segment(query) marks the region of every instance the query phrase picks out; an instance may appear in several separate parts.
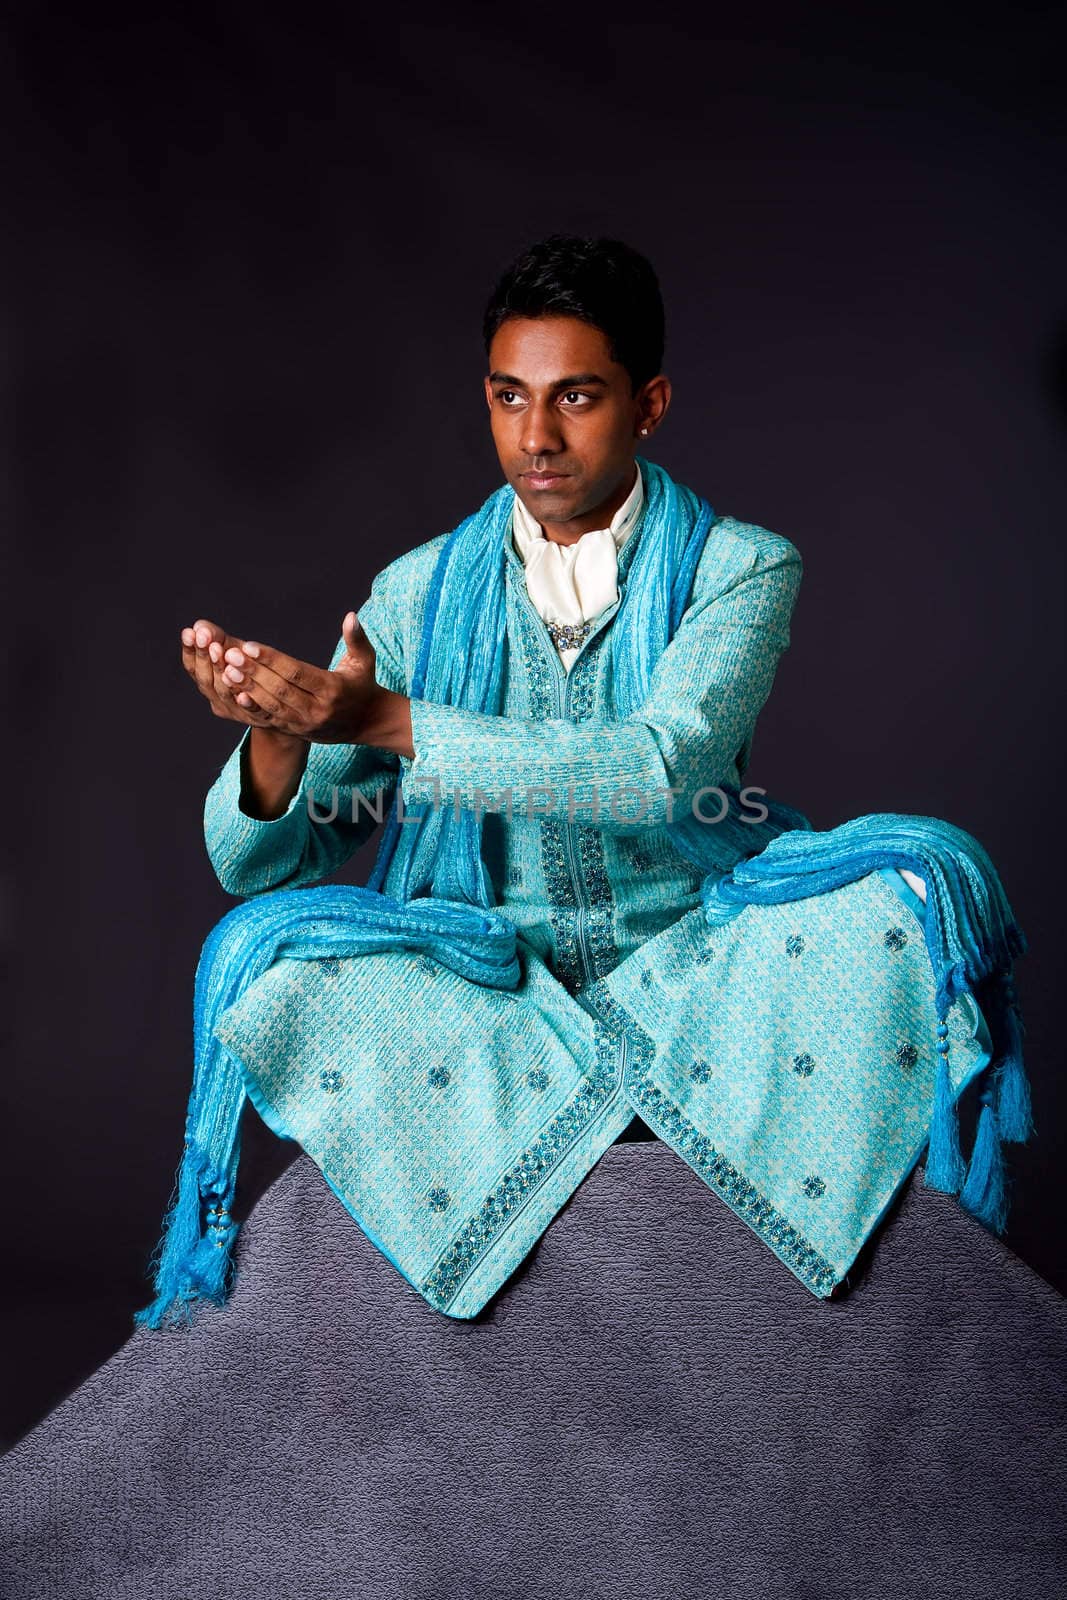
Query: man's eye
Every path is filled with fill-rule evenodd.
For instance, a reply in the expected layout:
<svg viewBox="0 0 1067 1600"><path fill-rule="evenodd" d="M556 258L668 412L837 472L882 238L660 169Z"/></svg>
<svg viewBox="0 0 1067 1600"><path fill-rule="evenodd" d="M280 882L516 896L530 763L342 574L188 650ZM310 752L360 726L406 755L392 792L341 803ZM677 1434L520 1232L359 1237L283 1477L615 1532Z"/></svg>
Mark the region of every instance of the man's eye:
<svg viewBox="0 0 1067 1600"><path fill-rule="evenodd" d="M507 390L498 391L498 397L504 405L509 405L519 398L515 391Z"/></svg>
<svg viewBox="0 0 1067 1600"><path fill-rule="evenodd" d="M590 397L579 391L568 391L560 397L571 405L581 405L587 401Z"/></svg>

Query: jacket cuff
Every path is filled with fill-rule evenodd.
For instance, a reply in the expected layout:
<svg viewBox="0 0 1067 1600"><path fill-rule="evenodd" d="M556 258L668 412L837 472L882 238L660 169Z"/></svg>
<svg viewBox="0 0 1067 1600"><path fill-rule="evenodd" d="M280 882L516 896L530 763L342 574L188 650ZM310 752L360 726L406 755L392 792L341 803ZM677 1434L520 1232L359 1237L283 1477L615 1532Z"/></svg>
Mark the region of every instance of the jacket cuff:
<svg viewBox="0 0 1067 1600"><path fill-rule="evenodd" d="M285 811L275 819L257 819L240 808L242 755L252 730L248 727L219 773L206 798L204 821L205 840L212 863L224 887L237 881L238 873L243 887L228 890L234 893L251 893L282 872L290 871L301 857L306 830L307 791L305 785L307 768Z"/></svg>

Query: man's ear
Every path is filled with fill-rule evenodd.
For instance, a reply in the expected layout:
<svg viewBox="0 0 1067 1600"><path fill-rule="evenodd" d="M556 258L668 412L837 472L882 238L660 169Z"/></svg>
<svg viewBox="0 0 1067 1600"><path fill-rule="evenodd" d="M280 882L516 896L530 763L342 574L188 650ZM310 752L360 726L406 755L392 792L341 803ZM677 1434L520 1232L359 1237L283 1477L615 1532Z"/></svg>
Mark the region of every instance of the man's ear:
<svg viewBox="0 0 1067 1600"><path fill-rule="evenodd" d="M641 387L636 398L638 418L637 431L643 435L651 435L663 421L669 406L672 392L669 378L664 374L659 374Z"/></svg>
<svg viewBox="0 0 1067 1600"><path fill-rule="evenodd" d="M491 381L487 374L484 380L484 390L488 408L492 411L493 398Z"/></svg>

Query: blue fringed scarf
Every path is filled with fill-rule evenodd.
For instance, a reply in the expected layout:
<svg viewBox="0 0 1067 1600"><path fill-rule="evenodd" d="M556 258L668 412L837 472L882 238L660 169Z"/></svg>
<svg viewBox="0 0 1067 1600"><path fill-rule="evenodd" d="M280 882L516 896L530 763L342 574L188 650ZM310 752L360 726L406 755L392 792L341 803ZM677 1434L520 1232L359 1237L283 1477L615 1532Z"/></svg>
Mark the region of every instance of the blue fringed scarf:
<svg viewBox="0 0 1067 1600"><path fill-rule="evenodd" d="M835 889L883 866L914 871L925 880L927 892L923 929L935 980L939 1061L925 1177L926 1184L959 1196L964 1207L999 1234L1006 1225L1008 1205L1001 1141L1025 1142L1033 1131L1029 1086L1022 1057L1022 1024L1012 972L1014 959L1028 949L988 854L971 834L939 818L894 814L869 814L827 832L797 831L780 834L757 856L739 863L726 878L705 880L701 895L708 924L719 925L748 906L782 903ZM977 994L993 1040L993 1053L981 1095L977 1135L969 1167L965 1168L960 1148L958 1118L950 1080L947 1012L964 992Z"/></svg>
<svg viewBox="0 0 1067 1600"><path fill-rule="evenodd" d="M154 1261L156 1297L136 1318L151 1328L186 1319L196 1299L225 1300L237 1227L232 1215L245 1091L238 1066L213 1036L218 1017L276 960L358 955L392 948L424 951L474 983L514 989L519 978L514 925L498 912L481 853L481 819L471 812L426 807L401 826L396 806L390 811L368 887L322 886L262 894L228 912L206 939L196 973L194 1007L194 1081L176 1190ZM826 833L815 833L802 813L767 799L768 819L756 826L741 822L739 804L717 828L729 828L752 854L725 877L709 870L702 892L708 921L722 921L746 907L822 893L886 865L907 866L928 883L927 944L937 983L940 1058L926 1181L949 1192L998 1232L1004 1226L1006 1203L1000 1140L1025 1140L1031 1130L1029 1094L1021 1053L1021 1024L1011 976L1013 958L1026 949L993 865L974 837L937 819L899 815L866 816ZM515 495L504 486L445 540L433 574L410 696L490 714L502 714L506 650L504 561ZM616 711L624 718L645 700L654 667L680 623L714 516L711 506L652 463L640 460L646 494L640 540L608 639ZM985 1005L995 1043L993 1088L984 1091L978 1134L966 1181L948 1067L947 1008L960 993L983 984L991 991ZM711 868L705 825L687 815L671 825L675 845L689 861ZM388 897L380 890L391 864L400 892Z"/></svg>

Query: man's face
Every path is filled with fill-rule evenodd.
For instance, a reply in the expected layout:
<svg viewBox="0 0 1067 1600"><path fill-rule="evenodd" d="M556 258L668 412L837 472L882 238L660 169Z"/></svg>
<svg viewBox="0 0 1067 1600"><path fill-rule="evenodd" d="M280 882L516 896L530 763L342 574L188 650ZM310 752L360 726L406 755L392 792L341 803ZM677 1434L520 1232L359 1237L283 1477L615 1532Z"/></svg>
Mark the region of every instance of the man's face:
<svg viewBox="0 0 1067 1600"><path fill-rule="evenodd" d="M539 318L510 318L501 325L492 342L485 386L494 441L504 474L529 512L539 523L557 528L565 540L604 526L627 495L634 481L634 451L646 420L644 390L634 395L628 370L611 359L609 342L601 330L573 317L547 316Z"/></svg>

